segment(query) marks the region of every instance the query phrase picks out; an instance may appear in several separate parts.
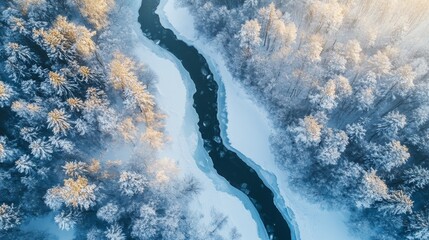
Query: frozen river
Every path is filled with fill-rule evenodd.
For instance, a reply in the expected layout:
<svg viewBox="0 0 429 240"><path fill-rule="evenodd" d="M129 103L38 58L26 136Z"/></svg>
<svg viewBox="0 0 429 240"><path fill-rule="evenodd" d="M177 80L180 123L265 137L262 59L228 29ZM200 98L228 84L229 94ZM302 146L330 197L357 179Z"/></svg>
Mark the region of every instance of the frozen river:
<svg viewBox="0 0 429 240"><path fill-rule="evenodd" d="M288 224L274 203L274 196L272 192L259 177L257 173L242 160L238 154L225 146L221 137L221 133L220 124L218 118L218 86L206 61L202 55L198 53L198 50L177 39L172 31L164 28L160 23L159 18L155 12L156 8L159 4L159 0L149 0L143 2L140 12L139 22L145 35L159 45L173 54L181 63L188 72L196 88L196 92L193 97L194 103L193 105L199 117L198 127L204 143L204 147L213 161L216 171L223 177L233 186L247 195L256 208L268 234L273 239L291 239L291 233Z"/></svg>

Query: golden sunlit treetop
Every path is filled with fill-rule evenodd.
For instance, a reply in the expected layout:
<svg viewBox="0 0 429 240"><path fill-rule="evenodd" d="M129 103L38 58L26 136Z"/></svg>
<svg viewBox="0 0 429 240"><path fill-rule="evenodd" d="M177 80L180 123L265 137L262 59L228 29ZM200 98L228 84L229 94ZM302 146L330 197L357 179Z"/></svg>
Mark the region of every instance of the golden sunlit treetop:
<svg viewBox="0 0 429 240"><path fill-rule="evenodd" d="M112 8L116 5L114 0L74 0L77 4L82 15L86 17L90 23L94 25L97 30L104 28L108 23L108 14Z"/></svg>
<svg viewBox="0 0 429 240"><path fill-rule="evenodd" d="M60 188L59 192L61 196L67 205L70 205L76 208L78 207L87 209L94 204L95 200L95 193L94 193L96 186L92 184L89 184L87 179L78 175L77 179L70 178L64 180L64 186Z"/></svg>

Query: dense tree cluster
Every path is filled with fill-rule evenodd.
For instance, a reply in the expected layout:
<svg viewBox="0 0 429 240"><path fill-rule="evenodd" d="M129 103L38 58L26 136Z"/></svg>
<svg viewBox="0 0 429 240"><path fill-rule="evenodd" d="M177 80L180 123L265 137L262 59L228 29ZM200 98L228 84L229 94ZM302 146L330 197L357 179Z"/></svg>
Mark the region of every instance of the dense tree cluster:
<svg viewBox="0 0 429 240"><path fill-rule="evenodd" d="M429 22L429 4L421 0L402 2L362 0L311 0L307 1L281 0L246 0L241 3L226 1L181 0L196 16L195 27L214 43L222 47L232 73L267 106L278 129L272 139L279 161L285 166L297 188L312 198L322 199L338 208L347 207L363 219L376 223L374 237L382 235L384 239L428 239L428 189L429 111L428 47L424 30Z"/></svg>
<svg viewBox="0 0 429 240"><path fill-rule="evenodd" d="M200 190L195 179L178 174L178 168L174 160L164 158L159 159L158 154L166 139L163 128L163 116L157 106L150 86L154 79L153 74L134 59L119 42L129 43L131 34L129 18L123 16L124 12L114 11L115 0L12 0L0 2L0 50L0 206L0 239L50 239L43 234L21 228L28 220L53 212L53 220L60 229L74 231L75 239L207 239L208 235L220 240L221 227L199 234L200 229L208 229L212 226L203 226L188 207L190 201ZM104 154L111 149L122 152L122 147L128 150L129 159L112 159ZM128 35L118 34L117 29L125 27ZM113 19L121 19L116 27L109 24ZM122 10L127 11L123 1L118 1Z"/></svg>

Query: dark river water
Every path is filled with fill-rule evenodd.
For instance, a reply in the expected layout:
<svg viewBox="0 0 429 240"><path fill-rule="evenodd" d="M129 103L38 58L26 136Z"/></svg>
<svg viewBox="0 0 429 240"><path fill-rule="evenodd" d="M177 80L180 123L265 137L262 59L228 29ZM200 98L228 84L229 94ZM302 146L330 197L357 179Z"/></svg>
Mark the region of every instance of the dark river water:
<svg viewBox="0 0 429 240"><path fill-rule="evenodd" d="M220 126L218 118L218 106L217 102L218 94L218 86L214 78L206 76L213 76L205 59L195 48L178 39L172 31L163 27L160 22L159 17L155 12L156 8L159 4L159 0L144 0L141 8L139 12L139 20L142 30L146 37L158 43L163 48L169 51L181 62L183 66L189 73L196 87L196 92L193 96L194 101L193 105L199 117L198 126L202 136L205 148L212 160L217 173L223 177L233 186L246 194L254 205L258 212L263 222L268 235L277 240L286 240L291 239L291 233L288 224L274 203L274 199L272 191L266 186L255 171L250 167L234 152L226 148L220 136Z"/></svg>

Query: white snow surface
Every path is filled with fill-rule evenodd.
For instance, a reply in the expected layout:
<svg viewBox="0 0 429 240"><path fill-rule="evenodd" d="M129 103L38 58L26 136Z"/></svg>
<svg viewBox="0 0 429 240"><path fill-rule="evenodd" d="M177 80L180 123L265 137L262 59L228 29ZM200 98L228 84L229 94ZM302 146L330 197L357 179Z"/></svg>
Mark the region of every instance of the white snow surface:
<svg viewBox="0 0 429 240"><path fill-rule="evenodd" d="M202 191L191 203L191 208L198 214L203 214L201 221L207 224L210 220L210 212L215 209L228 217L228 225L222 232L223 236L228 240L231 227L236 227L244 240L268 239L265 230L256 210L248 198L242 193L234 188L223 178L216 173L210 158L204 149L201 137L198 128L198 117L192 105L193 101L192 96L195 92L195 88L189 75L177 59L171 54L142 35L137 19L140 3L132 8L136 10L134 33L139 40L134 47L134 55L138 58L157 75L158 79L156 86L157 91L156 98L159 107L167 115L166 122L166 134L172 139L160 153L160 157L167 157L176 161L182 174L195 176L201 184Z"/></svg>
<svg viewBox="0 0 429 240"><path fill-rule="evenodd" d="M311 240L349 240L360 239L354 234L350 232L347 223L350 214L345 211L339 211L326 209L317 203L311 202L303 197L297 192L292 191L288 184L287 172L279 168L271 151L269 138L273 128L267 112L264 108L253 101L253 99L233 77L228 70L226 63L217 46L198 36L193 26L194 19L188 9L178 6L177 0L162 0L157 10L163 25L173 30L178 38L196 47L208 62L219 85L219 108L224 108L225 112L219 113L222 131L222 137L230 148L237 151L244 160L254 169L275 195L275 202L289 223L294 239Z"/></svg>

